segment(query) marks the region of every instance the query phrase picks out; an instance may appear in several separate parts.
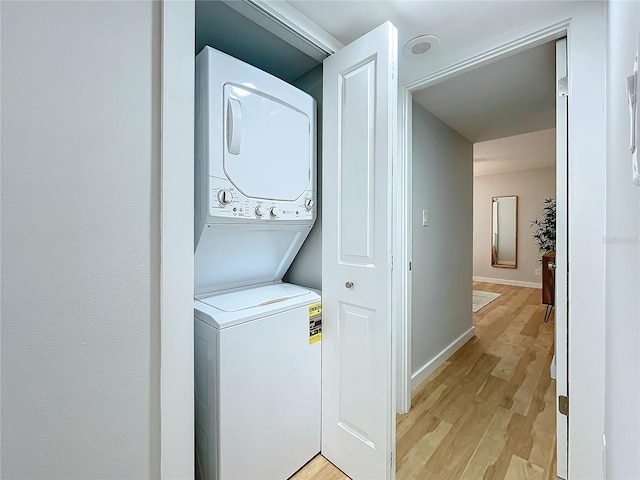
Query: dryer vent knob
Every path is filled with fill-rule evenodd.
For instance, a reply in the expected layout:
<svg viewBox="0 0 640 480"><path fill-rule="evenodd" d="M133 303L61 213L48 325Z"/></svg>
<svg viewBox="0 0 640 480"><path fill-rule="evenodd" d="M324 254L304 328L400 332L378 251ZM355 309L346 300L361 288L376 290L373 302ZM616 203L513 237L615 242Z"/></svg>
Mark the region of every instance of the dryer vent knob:
<svg viewBox="0 0 640 480"><path fill-rule="evenodd" d="M280 211L277 207L273 206L275 207L271 207L270 212L270 216L274 218L276 218L279 216L280 212Z"/></svg>
<svg viewBox="0 0 640 480"><path fill-rule="evenodd" d="M224 205L228 205L232 203L233 201L233 197L232 192L226 189L220 189L217 194L217 197L220 204Z"/></svg>
<svg viewBox="0 0 640 480"><path fill-rule="evenodd" d="M307 211L310 211L313 207L314 203L312 198L306 198L304 201L304 206Z"/></svg>
<svg viewBox="0 0 640 480"><path fill-rule="evenodd" d="M255 215L258 217L262 217L264 214L263 208L260 206L256 206L255 209Z"/></svg>

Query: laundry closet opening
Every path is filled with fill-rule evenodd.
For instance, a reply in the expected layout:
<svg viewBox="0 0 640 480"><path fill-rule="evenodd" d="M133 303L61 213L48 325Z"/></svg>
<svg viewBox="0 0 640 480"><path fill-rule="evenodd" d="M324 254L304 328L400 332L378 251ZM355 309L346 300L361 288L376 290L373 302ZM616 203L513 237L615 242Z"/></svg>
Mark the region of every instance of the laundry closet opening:
<svg viewBox="0 0 640 480"><path fill-rule="evenodd" d="M223 478L288 478L321 451L321 260L318 214L318 128L317 109L322 91L322 52L303 51L278 36L278 25L273 26L275 34L247 17L246 3L196 2L194 232L194 353L196 478L209 480Z"/></svg>

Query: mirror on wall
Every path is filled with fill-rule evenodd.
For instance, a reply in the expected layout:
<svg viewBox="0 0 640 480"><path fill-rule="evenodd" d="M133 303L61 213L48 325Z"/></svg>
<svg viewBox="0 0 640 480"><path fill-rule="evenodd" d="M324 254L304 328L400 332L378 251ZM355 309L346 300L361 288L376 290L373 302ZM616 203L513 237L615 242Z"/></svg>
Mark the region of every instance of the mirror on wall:
<svg viewBox="0 0 640 480"><path fill-rule="evenodd" d="M492 198L492 217L491 240L491 261L493 267L508 268L517 268L517 206L518 196L503 196Z"/></svg>

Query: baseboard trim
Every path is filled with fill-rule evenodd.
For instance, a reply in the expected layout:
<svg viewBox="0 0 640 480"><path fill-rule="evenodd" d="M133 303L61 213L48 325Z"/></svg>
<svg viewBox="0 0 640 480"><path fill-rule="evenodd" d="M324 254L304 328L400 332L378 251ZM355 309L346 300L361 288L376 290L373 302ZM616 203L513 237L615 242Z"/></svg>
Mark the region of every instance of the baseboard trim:
<svg viewBox="0 0 640 480"><path fill-rule="evenodd" d="M519 281L515 280L499 279L495 278L481 277L473 276L473 281L491 283L505 285L524 287L542 289L542 284L540 283Z"/></svg>
<svg viewBox="0 0 640 480"><path fill-rule="evenodd" d="M415 373L411 377L411 386L413 391L450 357L475 335L475 327L472 326L443 350L438 355L423 366Z"/></svg>

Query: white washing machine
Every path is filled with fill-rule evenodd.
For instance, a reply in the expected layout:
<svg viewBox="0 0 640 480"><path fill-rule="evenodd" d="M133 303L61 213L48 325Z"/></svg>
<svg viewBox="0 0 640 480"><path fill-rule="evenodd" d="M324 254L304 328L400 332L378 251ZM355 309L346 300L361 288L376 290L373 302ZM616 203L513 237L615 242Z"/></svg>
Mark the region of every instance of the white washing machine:
<svg viewBox="0 0 640 480"><path fill-rule="evenodd" d="M205 479L283 480L288 478L320 451L320 359L319 324L321 316L320 296L311 290L288 284L275 284L206 297L197 301L195 320L195 393L197 469Z"/></svg>
<svg viewBox="0 0 640 480"><path fill-rule="evenodd" d="M195 295L195 387L196 469L201 479L285 480L320 451L320 370L321 306L319 293L303 287L280 283L312 227L316 217L315 101L307 94L266 73L207 46L196 58Z"/></svg>

